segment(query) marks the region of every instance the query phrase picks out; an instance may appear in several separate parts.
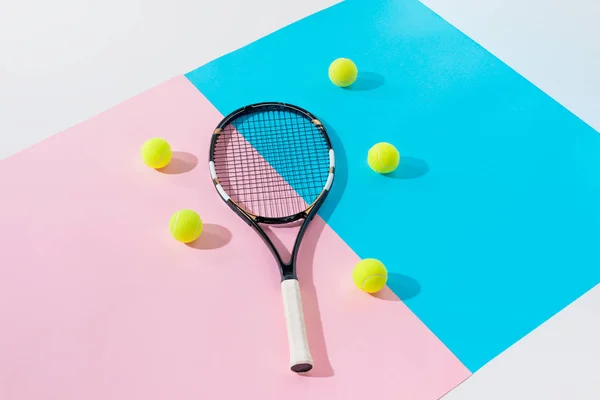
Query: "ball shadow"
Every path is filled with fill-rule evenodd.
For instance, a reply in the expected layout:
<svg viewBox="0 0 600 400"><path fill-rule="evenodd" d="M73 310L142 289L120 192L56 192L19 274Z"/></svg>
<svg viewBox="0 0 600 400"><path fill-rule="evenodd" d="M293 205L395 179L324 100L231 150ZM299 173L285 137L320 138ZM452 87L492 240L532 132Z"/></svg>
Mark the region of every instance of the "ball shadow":
<svg viewBox="0 0 600 400"><path fill-rule="evenodd" d="M172 158L168 165L163 168L157 170L162 173L167 174L180 174L188 172L192 170L197 166L198 160L196 156L190 153L184 152L176 151L172 153Z"/></svg>
<svg viewBox="0 0 600 400"><path fill-rule="evenodd" d="M377 292L369 294L373 297L381 300L390 301L400 301L399 297L395 294L393 290L390 289L389 285L386 285L384 288Z"/></svg>
<svg viewBox="0 0 600 400"><path fill-rule="evenodd" d="M421 292L421 285L414 279L405 275L397 273L389 273L386 287L377 292L370 295L381 300L392 301L405 301L415 297Z"/></svg>
<svg viewBox="0 0 600 400"><path fill-rule="evenodd" d="M400 300L405 301L413 298L417 296L421 291L421 285L413 278L406 275L401 274L397 273L389 273L388 278L387 285L390 289Z"/></svg>
<svg viewBox="0 0 600 400"><path fill-rule="evenodd" d="M418 178L428 173L429 169L429 166L424 160L412 157L401 157L400 163L395 171L385 175L384 176L392 178L401 179L413 179Z"/></svg>
<svg viewBox="0 0 600 400"><path fill-rule="evenodd" d="M385 82L385 78L381 75L373 72L365 71L361 71L358 75L357 80L350 86L347 89L351 91L367 91L376 89L382 86Z"/></svg>
<svg viewBox="0 0 600 400"><path fill-rule="evenodd" d="M232 235L230 231L225 227L220 225L207 223L203 226L201 235L194 241L187 244L187 246L200 250L211 250L223 247L231 241Z"/></svg>

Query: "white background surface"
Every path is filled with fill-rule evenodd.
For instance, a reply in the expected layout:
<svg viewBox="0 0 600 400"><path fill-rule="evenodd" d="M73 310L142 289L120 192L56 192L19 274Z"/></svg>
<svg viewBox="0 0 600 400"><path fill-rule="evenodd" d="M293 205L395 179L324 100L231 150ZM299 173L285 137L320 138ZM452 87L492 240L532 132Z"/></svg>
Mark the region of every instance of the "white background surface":
<svg viewBox="0 0 600 400"><path fill-rule="evenodd" d="M105 110L174 76L184 73L338 1L334 0L219 0L108 0L89 2L74 0L0 0L0 160L49 136ZM593 0L423 0L427 5L594 127L600 129L600 2ZM600 285L592 290L487 365L444 399L449 400L600 400ZM209 35L212 41L202 41Z"/></svg>
<svg viewBox="0 0 600 400"><path fill-rule="evenodd" d="M186 73L218 57L335 3L339 0L141 0L0 0L0 160L72 125L88 118L177 75Z"/></svg>

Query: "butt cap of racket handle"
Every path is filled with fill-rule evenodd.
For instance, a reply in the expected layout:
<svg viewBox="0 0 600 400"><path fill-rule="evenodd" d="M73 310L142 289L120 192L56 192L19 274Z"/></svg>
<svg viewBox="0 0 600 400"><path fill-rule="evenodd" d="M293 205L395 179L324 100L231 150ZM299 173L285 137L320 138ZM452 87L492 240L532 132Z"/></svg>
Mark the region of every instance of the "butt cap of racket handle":
<svg viewBox="0 0 600 400"><path fill-rule="evenodd" d="M309 348L304 317L299 283L297 279L287 279L281 282L282 295L287 328L290 356L290 369L295 372L307 372L311 370L313 366L313 362Z"/></svg>

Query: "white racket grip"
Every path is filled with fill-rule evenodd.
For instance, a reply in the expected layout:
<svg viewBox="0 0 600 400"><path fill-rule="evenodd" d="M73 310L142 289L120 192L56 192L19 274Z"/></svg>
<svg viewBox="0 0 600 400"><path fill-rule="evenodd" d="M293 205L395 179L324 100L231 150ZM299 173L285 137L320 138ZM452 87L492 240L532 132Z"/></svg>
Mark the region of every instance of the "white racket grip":
<svg viewBox="0 0 600 400"><path fill-rule="evenodd" d="M297 279L287 279L281 282L282 295L287 328L290 356L290 369L295 372L306 372L312 369L313 363L309 348L304 317L299 282Z"/></svg>

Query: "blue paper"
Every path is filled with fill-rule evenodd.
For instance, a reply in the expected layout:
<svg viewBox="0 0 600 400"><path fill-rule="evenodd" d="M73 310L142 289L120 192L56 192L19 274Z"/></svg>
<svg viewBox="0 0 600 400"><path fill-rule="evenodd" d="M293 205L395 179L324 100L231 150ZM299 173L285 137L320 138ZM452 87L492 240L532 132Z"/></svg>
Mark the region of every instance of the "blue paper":
<svg viewBox="0 0 600 400"><path fill-rule="evenodd" d="M337 156L336 180L332 192L320 214L360 257L376 257L385 263L390 273L389 286L471 371L476 370L594 286L600 282L600 136L594 130L495 57L416 0L377 1L347 1L298 22L187 74L188 78L224 115L250 102L277 101L293 103L316 114L328 127ZM378 175L366 163L368 148L380 141L392 142L403 156L398 171L388 176ZM350 89L337 88L328 79L328 65L339 56L353 59L359 68L359 79Z"/></svg>

